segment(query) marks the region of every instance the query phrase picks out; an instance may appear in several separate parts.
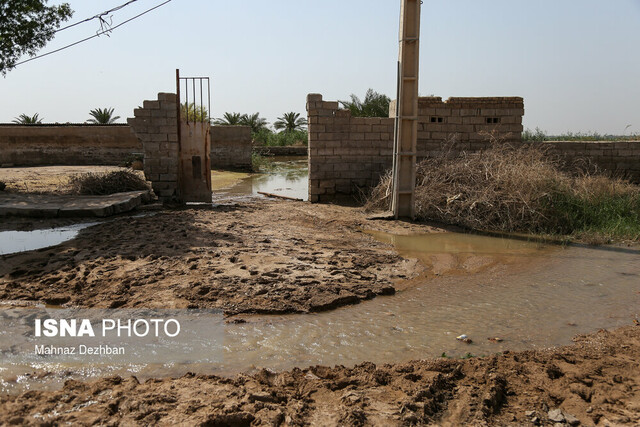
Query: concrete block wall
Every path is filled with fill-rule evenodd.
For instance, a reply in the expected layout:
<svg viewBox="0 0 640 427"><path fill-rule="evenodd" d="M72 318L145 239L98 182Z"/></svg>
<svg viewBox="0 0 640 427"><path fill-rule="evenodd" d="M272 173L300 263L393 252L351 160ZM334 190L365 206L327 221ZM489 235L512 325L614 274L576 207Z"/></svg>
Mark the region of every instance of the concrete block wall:
<svg viewBox="0 0 640 427"><path fill-rule="evenodd" d="M598 169L616 177L627 179L637 184L640 184L640 141L569 142L557 141L551 141L542 143L549 148L551 154L559 156L570 166L575 163L579 165L587 161L596 166Z"/></svg>
<svg viewBox="0 0 640 427"><path fill-rule="evenodd" d="M523 99L519 97L452 98L443 102L441 97L419 97L418 139L418 160L425 158L440 152L444 142L449 142L448 147L454 154L463 151L476 151L484 149L490 142L491 137L504 141L515 142L520 142L523 129L522 120L524 113L524 106ZM395 115L395 100L390 107L390 117Z"/></svg>
<svg viewBox="0 0 640 427"><path fill-rule="evenodd" d="M131 132L129 126L123 125L81 125L0 125L0 165L27 166L60 165L119 165L136 153L142 153L142 144Z"/></svg>
<svg viewBox="0 0 640 427"><path fill-rule="evenodd" d="M151 181L153 189L159 199L165 202L178 200L179 186L178 180L179 172L178 102L176 94L170 93L159 93L157 100L143 102L143 108L134 109L134 118L128 118L128 123L137 137L142 143L144 155L144 172L147 180Z"/></svg>
<svg viewBox="0 0 640 427"><path fill-rule="evenodd" d="M321 94L310 94L307 98L307 105L309 128L308 150L309 154L309 201L314 202L326 202L357 193L359 188L363 189L375 185L383 172L391 167L394 129L394 118L353 118L349 110L339 110L338 102L323 101Z"/></svg>
<svg viewBox="0 0 640 427"><path fill-rule="evenodd" d="M243 169L251 169L252 163L252 143L251 128L247 126L212 126L210 131L211 139L211 166L221 168L229 167Z"/></svg>
<svg viewBox="0 0 640 427"><path fill-rule="evenodd" d="M356 194L362 189L376 185L384 171L392 167L394 128L394 118L362 118L352 117L350 111L339 109L338 102L324 101L321 94L310 94L307 98L307 105L309 128L309 201L314 202L325 202ZM451 98L444 103L440 97L420 97L419 102L418 141L418 161L422 159L441 152L444 143L450 142L449 149L453 152L481 150L489 144L489 132L493 137L508 141L521 141L522 117L524 113L523 99L518 97L468 98ZM395 115L395 100L390 106L391 115Z"/></svg>

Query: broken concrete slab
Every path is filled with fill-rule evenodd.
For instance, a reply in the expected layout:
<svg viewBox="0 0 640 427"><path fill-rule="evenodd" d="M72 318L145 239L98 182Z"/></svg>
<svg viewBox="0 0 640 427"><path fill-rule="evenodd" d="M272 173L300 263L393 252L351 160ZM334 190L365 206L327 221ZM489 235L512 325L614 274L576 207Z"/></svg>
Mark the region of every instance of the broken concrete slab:
<svg viewBox="0 0 640 427"><path fill-rule="evenodd" d="M0 193L0 217L5 216L42 217L50 218L55 217L106 217L130 211L145 203L151 202L154 198L150 191L135 191L102 196L88 196L41 194Z"/></svg>

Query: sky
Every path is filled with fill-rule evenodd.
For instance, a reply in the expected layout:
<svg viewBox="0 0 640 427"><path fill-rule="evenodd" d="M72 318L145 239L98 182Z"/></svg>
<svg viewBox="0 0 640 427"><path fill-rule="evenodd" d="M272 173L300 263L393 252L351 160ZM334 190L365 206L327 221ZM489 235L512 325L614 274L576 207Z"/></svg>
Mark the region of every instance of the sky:
<svg viewBox="0 0 640 427"><path fill-rule="evenodd" d="M0 122L11 122L17 115L38 113L47 122L84 122L93 108L113 107L123 123L145 99L155 99L158 92L175 92L175 68L183 75L210 76L212 84L212 117L221 117L224 112L259 113L271 123L287 111L304 113L307 93L322 93L325 100L348 100L351 93L363 97L368 87L395 98L400 0L272 0L218 1L174 0L104 36L19 66L0 79ZM550 134L591 131L606 134L640 133L640 0L424 0L421 17L420 94L442 96L522 96L525 104L524 128L540 128ZM40 53L45 53L94 34L100 27L95 19L59 33ZM67 0L75 12L68 25L127 2L123 0ZM139 0L112 15L113 26L165 0Z"/></svg>

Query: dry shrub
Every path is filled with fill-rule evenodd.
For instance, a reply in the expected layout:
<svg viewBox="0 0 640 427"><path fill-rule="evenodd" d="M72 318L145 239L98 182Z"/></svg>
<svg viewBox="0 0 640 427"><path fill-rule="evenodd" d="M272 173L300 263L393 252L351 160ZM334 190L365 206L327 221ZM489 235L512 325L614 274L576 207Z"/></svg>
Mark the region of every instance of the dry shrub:
<svg viewBox="0 0 640 427"><path fill-rule="evenodd" d="M463 153L456 157L443 156L421 162L417 169L416 206L417 214L420 219L430 219L452 223L470 228L509 231L522 230L535 231L541 222L547 222L551 213L548 209L551 190L567 178L557 170L555 161L542 149L530 146L516 147L494 141L488 150L475 153Z"/></svg>
<svg viewBox="0 0 640 427"><path fill-rule="evenodd" d="M552 156L540 145L513 145L492 139L486 150L473 153L454 153L450 150L452 143L445 145L440 155L426 159L416 166L416 214L418 220L432 220L473 229L503 231L571 233L575 231L591 229L594 225L609 228L618 227L609 220L604 221L605 216L637 217L640 205L637 187L623 181L584 172L576 177L562 171L560 160ZM389 209L391 193L391 174L387 172L373 191L366 205L368 209Z"/></svg>
<svg viewBox="0 0 640 427"><path fill-rule="evenodd" d="M70 191L73 194L86 195L106 195L124 192L145 190L149 190L150 188L146 181L134 172L127 170L120 170L104 173L88 173L71 176L69 181Z"/></svg>

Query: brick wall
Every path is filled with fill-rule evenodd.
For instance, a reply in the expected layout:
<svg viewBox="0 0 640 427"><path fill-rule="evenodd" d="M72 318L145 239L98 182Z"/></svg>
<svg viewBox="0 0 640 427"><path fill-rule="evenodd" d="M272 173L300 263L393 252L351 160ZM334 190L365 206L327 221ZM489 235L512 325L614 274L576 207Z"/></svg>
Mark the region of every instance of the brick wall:
<svg viewBox="0 0 640 427"><path fill-rule="evenodd" d="M229 167L234 168L247 169L251 169L252 145L251 128L246 126L213 126L211 129L211 166L221 168Z"/></svg>
<svg viewBox="0 0 640 427"><path fill-rule="evenodd" d="M137 138L129 125L78 125L0 125L0 165L27 166L66 165L120 165L133 155L143 153L142 141ZM248 168L251 164L251 134L249 128L241 127L227 131L222 131L215 125L211 130L212 148L211 152L212 166L223 168ZM300 155L306 155L306 147L301 148L305 151Z"/></svg>
<svg viewBox="0 0 640 427"><path fill-rule="evenodd" d="M635 183L640 184L640 141L617 141L595 142L570 142L554 141L542 143L550 148L550 153L558 156L562 158L570 165L575 162L582 163L586 159L601 170L609 173L617 177L628 179Z"/></svg>
<svg viewBox="0 0 640 427"><path fill-rule="evenodd" d="M324 202L333 200L343 195L357 194L358 189L375 185L383 172L391 167L394 129L394 118L361 118L351 117L349 110L340 110L337 102L323 101L322 95L310 94L307 98L307 105L309 128L308 150L309 154L309 201L314 202Z"/></svg>
<svg viewBox="0 0 640 427"><path fill-rule="evenodd" d="M136 136L142 141L144 156L144 172L147 180L151 181L153 190L161 201L175 201L179 199L179 185L178 181L179 169L179 145L177 116L178 112L177 95L170 93L159 93L156 101L144 101L143 108L134 109L134 118L129 118L128 122Z"/></svg>
<svg viewBox="0 0 640 427"><path fill-rule="evenodd" d="M523 99L518 97L457 98L450 98L444 103L440 97L420 97L419 102L418 139L418 160L440 152L444 141L452 142L448 146L453 152L470 151L476 151L485 148L489 142L489 134L498 139L513 142L520 142L523 129L522 120L524 113L524 106ZM395 114L394 101L390 107L390 116Z"/></svg>
<svg viewBox="0 0 640 427"><path fill-rule="evenodd" d="M389 118L353 118L348 110L340 110L337 102L324 101L321 94L309 94L307 100L309 127L309 199L313 202L331 201L342 196L352 196L362 189L375 185L384 171L392 167L393 130L394 120ZM450 98L444 103L440 97L420 97L419 107L417 155L419 160L441 153L444 145L454 155L463 151L470 152L482 150L490 143L489 135L502 140L517 143L521 142L522 118L524 111L523 99L516 97L468 98ZM550 154L559 156L569 165L586 160L606 173L640 183L640 141L618 141L614 142L544 142L550 148ZM390 106L391 116L395 111L395 100Z"/></svg>
<svg viewBox="0 0 640 427"><path fill-rule="evenodd" d="M107 126L95 125L1 125L0 130L0 165L30 166L53 165L120 165L133 154L142 152L142 144L131 132L129 126L111 125Z"/></svg>
<svg viewBox="0 0 640 427"><path fill-rule="evenodd" d="M310 94L307 99L307 106L309 126L309 199L313 202L331 201L342 196L350 196L377 183L382 173L392 166L394 127L394 118L356 118L347 110L340 110L337 102L324 101L321 94ZM523 108L523 98L451 98L444 103L440 97L420 97L419 102L418 139L418 160L440 152L444 142L451 141L451 151L478 150L486 146L488 137L483 133L491 133L497 138L512 141L521 141ZM395 114L395 101L390 106L391 115Z"/></svg>

